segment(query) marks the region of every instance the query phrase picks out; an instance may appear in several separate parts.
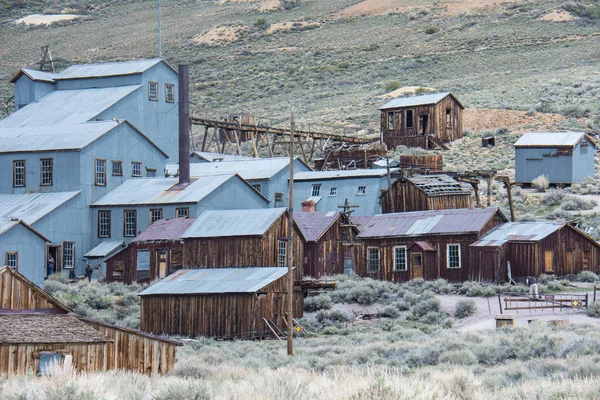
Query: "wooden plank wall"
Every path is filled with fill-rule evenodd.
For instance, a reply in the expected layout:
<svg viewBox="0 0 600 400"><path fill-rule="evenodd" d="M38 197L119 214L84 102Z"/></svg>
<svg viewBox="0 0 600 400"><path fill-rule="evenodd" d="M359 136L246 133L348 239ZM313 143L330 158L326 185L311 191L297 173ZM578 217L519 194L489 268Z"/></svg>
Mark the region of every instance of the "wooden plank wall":
<svg viewBox="0 0 600 400"><path fill-rule="evenodd" d="M328 275L344 274L344 257L345 247L342 241L342 232L348 232L348 228L341 227L343 219L340 217L317 242L304 243L304 275L316 278ZM334 254L334 265L330 271L327 270L327 254Z"/></svg>
<svg viewBox="0 0 600 400"><path fill-rule="evenodd" d="M382 213L404 212L417 211L454 209L467 208L472 208L472 198L471 194L458 194L438 196L429 196L422 190L408 180L404 182L398 180L392 184L392 189L387 191L382 192L381 199L382 209ZM393 208L390 196L394 196Z"/></svg>
<svg viewBox="0 0 600 400"><path fill-rule="evenodd" d="M31 283L26 283L22 280L17 278L8 271L0 274L0 309L17 309L24 310L47 309L60 309L46 297L41 294L40 289Z"/></svg>
<svg viewBox="0 0 600 400"><path fill-rule="evenodd" d="M399 165L401 169L415 169L429 171L443 171L443 155L400 155L399 160Z"/></svg>
<svg viewBox="0 0 600 400"><path fill-rule="evenodd" d="M173 242L164 241L157 243L145 243L131 244L119 253L110 258L107 262L107 267L106 280L109 282L113 281L113 273L115 262L124 262L123 282L129 284L136 283L137 275L137 250L150 250L150 260L149 281L153 281L157 277L158 273L156 270L157 259L156 252L159 250L169 250L169 255L167 258L167 268L170 269L170 251L174 249L183 249L183 245L181 241Z"/></svg>

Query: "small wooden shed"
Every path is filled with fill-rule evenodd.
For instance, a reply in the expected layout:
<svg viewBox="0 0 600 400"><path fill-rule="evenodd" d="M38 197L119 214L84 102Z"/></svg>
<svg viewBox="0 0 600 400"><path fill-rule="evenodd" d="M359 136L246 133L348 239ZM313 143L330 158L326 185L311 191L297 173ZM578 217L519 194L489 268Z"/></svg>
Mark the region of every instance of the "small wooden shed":
<svg viewBox="0 0 600 400"><path fill-rule="evenodd" d="M441 175L418 175L401 178L392 184L391 190L384 191L381 196L382 210L383 213L418 211L451 209L472 208L472 190L462 185L451 177L447 175L439 174Z"/></svg>
<svg viewBox="0 0 600 400"><path fill-rule="evenodd" d="M462 112L464 108L460 102L451 94L446 92L426 95L393 99L381 107L381 129L382 135L381 140L386 144L388 149L393 149L400 145L411 147L434 148L443 142L449 142L462 137L463 133Z"/></svg>
<svg viewBox="0 0 600 400"><path fill-rule="evenodd" d="M90 372L114 369L121 369L150 374L170 372L175 362L175 347L182 343L134 330L87 319L73 314L69 308L27 280L24 276L9 268L3 266L0 270L0 375L5 374L9 376L26 374L30 370L38 374L46 374L48 365L53 362L61 364L71 363L76 372Z"/></svg>
<svg viewBox="0 0 600 400"><path fill-rule="evenodd" d="M471 263L477 271L478 276L485 280L506 281L508 276L508 264L510 263L511 276L515 278L530 276L538 276L544 273L562 276L569 274L577 274L584 271L600 272L600 244L572 225L562 222L529 222L525 223L509 223L501 225L481 238L470 246Z"/></svg>
<svg viewBox="0 0 600 400"><path fill-rule="evenodd" d="M284 322L287 300L287 268L277 267L249 267L247 268L214 268L190 270L180 270L141 292L141 329L154 333L183 335L192 337L205 336L226 339L258 339L273 335L269 325L285 330ZM303 295L300 287L296 287L294 293L294 317L303 317Z"/></svg>

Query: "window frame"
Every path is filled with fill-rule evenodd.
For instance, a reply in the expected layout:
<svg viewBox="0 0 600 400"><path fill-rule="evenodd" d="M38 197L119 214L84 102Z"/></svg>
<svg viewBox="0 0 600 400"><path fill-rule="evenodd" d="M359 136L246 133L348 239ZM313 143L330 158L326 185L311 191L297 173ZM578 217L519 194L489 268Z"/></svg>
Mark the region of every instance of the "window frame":
<svg viewBox="0 0 600 400"><path fill-rule="evenodd" d="M330 187L329 193L329 197L333 197L337 196L337 187L335 186L331 186L333 187Z"/></svg>
<svg viewBox="0 0 600 400"><path fill-rule="evenodd" d="M98 238L110 238L111 236L111 210L98 210L98 233L97 231ZM103 214L104 216L108 215L108 217L107 222L103 223L102 218ZM105 235L103 235L103 226L106 228L108 233Z"/></svg>
<svg viewBox="0 0 600 400"><path fill-rule="evenodd" d="M405 129L410 129L414 128L414 114L415 114L413 109L409 109L405 110ZM409 112L410 114L410 119L409 116Z"/></svg>
<svg viewBox="0 0 600 400"><path fill-rule="evenodd" d="M165 91L165 102L170 103L174 103L175 101L174 97L175 95L175 84L165 83L164 87ZM171 100L169 100L169 94L168 90L169 86L171 89L172 87Z"/></svg>
<svg viewBox="0 0 600 400"><path fill-rule="evenodd" d="M123 236L126 237L135 237L137 233L137 210L133 209L127 209L123 210ZM127 213L130 213L129 212L133 213L133 235L129 234L127 234Z"/></svg>
<svg viewBox="0 0 600 400"><path fill-rule="evenodd" d="M357 196L365 196L366 194L367 185L359 185L357 189ZM361 190L362 187L362 192Z"/></svg>
<svg viewBox="0 0 600 400"><path fill-rule="evenodd" d="M150 209L149 210L149 219L150 225L157 221L161 219L163 219L163 209L161 208L152 208ZM154 212L159 212L160 216L160 218L156 219L154 219Z"/></svg>
<svg viewBox="0 0 600 400"><path fill-rule="evenodd" d="M189 216L189 207L180 207L176 208L176 218L188 218ZM180 211L185 211L185 215L183 216L180 215Z"/></svg>
<svg viewBox="0 0 600 400"><path fill-rule="evenodd" d="M275 192L274 195L274 202L275 207L276 207L278 203L285 204L285 197L283 192ZM278 195L281 198L279 199L278 200Z"/></svg>
<svg viewBox="0 0 600 400"><path fill-rule="evenodd" d="M312 184L311 191L311 197L320 197L321 187L322 189L322 184L318 183L320 184Z"/></svg>
<svg viewBox="0 0 600 400"><path fill-rule="evenodd" d="M379 247L375 247L371 246L367 248L367 273L372 272L379 272L381 268L381 251ZM377 260L377 269L373 269L371 266L371 262L376 260L371 258L372 251L376 251L377 257L376 262Z"/></svg>
<svg viewBox="0 0 600 400"><path fill-rule="evenodd" d="M459 243L448 243L446 246L446 255L447 269L461 269L462 265L461 254L461 248ZM451 247L454 247L455 245L457 249L458 261L458 266L451 266L450 251Z"/></svg>
<svg viewBox="0 0 600 400"><path fill-rule="evenodd" d="M14 188L21 187L26 187L26 160L22 159L20 160L13 160L13 186ZM23 163L22 170L22 183L21 185L17 185L17 163Z"/></svg>
<svg viewBox="0 0 600 400"><path fill-rule="evenodd" d="M111 172L112 176L123 176L123 164L122 160L112 160ZM116 166L114 165L119 165L119 172L117 173L115 173L114 167Z"/></svg>
<svg viewBox="0 0 600 400"><path fill-rule="evenodd" d="M148 100L151 101L159 101L159 97L158 92L159 85L158 82L150 81L148 83ZM155 91L155 97L152 96L152 88L154 84L156 88Z"/></svg>
<svg viewBox="0 0 600 400"><path fill-rule="evenodd" d="M251 185L254 189L260 193L261 189L261 184L251 184Z"/></svg>
<svg viewBox="0 0 600 400"><path fill-rule="evenodd" d="M393 111L389 111L388 113L387 111L387 129L390 130L395 130L395 114Z"/></svg>
<svg viewBox="0 0 600 400"><path fill-rule="evenodd" d="M278 259L278 266L281 267L285 267L287 263L287 240L278 239L278 254L277 252Z"/></svg>
<svg viewBox="0 0 600 400"><path fill-rule="evenodd" d="M53 186L53 158L42 158L44 159L40 159L40 186ZM44 162L49 162L49 183L44 183ZM46 174L48 173L47 171Z"/></svg>
<svg viewBox="0 0 600 400"><path fill-rule="evenodd" d="M131 177L142 177L142 162L136 161L132 161L132 168ZM135 166L138 165L139 165L139 174L136 175L135 172Z"/></svg>
<svg viewBox="0 0 600 400"><path fill-rule="evenodd" d="M403 272L408 271L408 253L407 246L403 245L401 246L397 246L393 247L393 270ZM398 263L397 250L401 250L401 248L404 252L404 266L405 267L401 268L398 267Z"/></svg>
<svg viewBox="0 0 600 400"><path fill-rule="evenodd" d="M157 168L151 168L147 167L145 168L146 172L146 177L156 177Z"/></svg>
<svg viewBox="0 0 600 400"><path fill-rule="evenodd" d="M18 252L16 251L7 251L9 252L5 252L5 265L9 267L14 268L18 273ZM9 256L11 256L14 255L14 266L10 265L9 262Z"/></svg>
<svg viewBox="0 0 600 400"><path fill-rule="evenodd" d="M75 242L73 241L63 241L62 246L62 253L63 269L68 269L75 268L75 259L76 261L75 252ZM70 265L67 261L67 257L69 257L69 255L67 251L67 244L71 245L71 252L70 256L71 260L71 264Z"/></svg>
<svg viewBox="0 0 600 400"><path fill-rule="evenodd" d="M106 159L95 158L94 163L94 169L95 185L98 186L106 186L107 182L107 173L106 169L107 165ZM103 170L99 176L99 172L98 169L99 163L104 165ZM104 182L99 182L99 177L101 177L103 181Z"/></svg>
<svg viewBox="0 0 600 400"><path fill-rule="evenodd" d="M452 129L452 109L449 107L447 107L446 110L446 129Z"/></svg>

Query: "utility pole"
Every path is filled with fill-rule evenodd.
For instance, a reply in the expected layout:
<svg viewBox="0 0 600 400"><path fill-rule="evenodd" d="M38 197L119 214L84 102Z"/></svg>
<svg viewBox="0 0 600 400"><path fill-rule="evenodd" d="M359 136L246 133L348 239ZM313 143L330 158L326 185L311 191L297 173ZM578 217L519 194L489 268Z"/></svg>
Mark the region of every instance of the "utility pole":
<svg viewBox="0 0 600 400"><path fill-rule="evenodd" d="M358 208L360 205L351 205L346 197L344 205L337 207L343 209L342 215L344 216L342 227L348 228L347 235L347 243L341 244L344 246L349 246L351 251L352 263L352 269L356 274L356 263L355 250L354 248L357 244L354 243L354 236L352 230L359 226L352 223L350 219L352 213L356 210L352 210L352 208Z"/></svg>
<svg viewBox="0 0 600 400"><path fill-rule="evenodd" d="M386 156L387 181L388 183L388 192L387 192L390 198L390 203L392 211L392 213L395 213L394 194L392 189L391 174L390 169L389 156ZM365 169L366 167L366 152L365 150Z"/></svg>
<svg viewBox="0 0 600 400"><path fill-rule="evenodd" d="M158 57L162 59L162 49L161 30L161 7L160 0L158 0Z"/></svg>
<svg viewBox="0 0 600 400"><path fill-rule="evenodd" d="M293 234L294 230L293 209L293 203L294 199L293 195L294 173L294 133L295 129L294 110L292 105L290 120L290 164L289 169L290 173L289 184L288 213L288 280L287 295L288 299L287 310L287 326L288 330L287 335L287 352L288 356L293 356L293 310L294 278L293 272L294 256L294 249Z"/></svg>

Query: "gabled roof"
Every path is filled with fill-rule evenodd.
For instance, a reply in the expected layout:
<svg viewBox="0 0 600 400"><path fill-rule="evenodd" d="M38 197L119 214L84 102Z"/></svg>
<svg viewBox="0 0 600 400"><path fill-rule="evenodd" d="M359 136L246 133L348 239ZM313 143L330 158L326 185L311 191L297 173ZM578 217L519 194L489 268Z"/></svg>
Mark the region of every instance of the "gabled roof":
<svg viewBox="0 0 600 400"><path fill-rule="evenodd" d="M54 125L67 125L84 123L94 119L100 114L110 107L136 90L142 87L142 85L127 86L104 88L69 90L56 90L37 101L29 104L0 121L0 129L24 127L50 127Z"/></svg>
<svg viewBox="0 0 600 400"><path fill-rule="evenodd" d="M103 241L89 251L83 256L86 258L101 258L105 257L123 246L123 241Z"/></svg>
<svg viewBox="0 0 600 400"><path fill-rule="evenodd" d="M329 212L298 212L294 213L294 221L300 232L305 242L317 242L340 217L342 213L331 211Z"/></svg>
<svg viewBox="0 0 600 400"><path fill-rule="evenodd" d="M193 179L189 185L180 186L178 178L132 178L127 180L91 205L92 207L103 206L116 206L174 204L190 204L197 203L208 196L227 182L233 179L238 179L246 185L249 185L238 176L234 174L221 174L223 175L204 176ZM256 191L256 194L267 202L269 201Z"/></svg>
<svg viewBox="0 0 600 400"><path fill-rule="evenodd" d="M420 189L428 196L433 197L433 196L456 195L469 195L472 193L470 189L464 187L458 182L447 175L418 175L411 177L407 177L406 179Z"/></svg>
<svg viewBox="0 0 600 400"><path fill-rule="evenodd" d="M267 208L265 209L229 210L208 210L203 212L196 220L181 236L181 238L205 238L220 237L243 236L259 236L265 234L268 229L286 212L286 208Z"/></svg>
<svg viewBox="0 0 600 400"><path fill-rule="evenodd" d="M57 82L53 79L59 74L42 71L25 68L21 68L17 74L8 82L14 83L23 75L25 75L34 81L38 81L50 83L54 83Z"/></svg>
<svg viewBox="0 0 600 400"><path fill-rule="evenodd" d="M289 269L282 267L245 267L243 268L224 268L180 270L153 285L141 292L139 296L158 295L210 294L233 293L254 293L286 275Z"/></svg>
<svg viewBox="0 0 600 400"><path fill-rule="evenodd" d="M294 181L304 181L338 179L379 177L383 177L387 175L387 169L374 168L376 169L366 169L344 170L311 171L306 171L296 172L294 175ZM393 173L398 171L398 168L389 170Z"/></svg>
<svg viewBox="0 0 600 400"><path fill-rule="evenodd" d="M460 106L464 108L460 102L449 92L438 93L425 95L398 98L390 100L389 102L380 107L380 110L395 108L410 107L433 104L436 104L448 96L451 96Z"/></svg>
<svg viewBox="0 0 600 400"><path fill-rule="evenodd" d="M476 242L470 245L475 247L494 246L500 246L505 243L513 241L522 242L536 242L545 238L561 229L567 223L561 222L528 222L522 223L510 222L499 226L482 237Z"/></svg>
<svg viewBox="0 0 600 400"><path fill-rule="evenodd" d="M160 63L164 64L177 74L177 71L162 59L156 58L154 59L141 60L118 62L113 62L93 64L76 64L55 75L57 75L54 79L58 80L92 78L118 76L140 74Z"/></svg>
<svg viewBox="0 0 600 400"><path fill-rule="evenodd" d="M22 225L31 231L42 239L46 242L50 242L50 240L44 236L39 232L31 227L30 225L19 219L4 219L0 218L0 236L17 226Z"/></svg>
<svg viewBox="0 0 600 400"><path fill-rule="evenodd" d="M53 305L54 309L58 312L67 313L71 312L70 308L54 297L45 292L41 288L34 284L24 276L18 272L11 268L7 267L0 267L0 279L2 279L1 275L5 274L9 274L13 278L21 282L25 286L29 288L34 294L29 296L39 296L44 299L49 303Z"/></svg>
<svg viewBox="0 0 600 400"><path fill-rule="evenodd" d="M74 191L72 192L33 193L21 194L0 194L0 218L9 219L15 218L20 219L26 223L32 225L73 198L81 193L81 191Z"/></svg>
<svg viewBox="0 0 600 400"><path fill-rule="evenodd" d="M132 241L132 243L141 242L164 241L173 241L180 240L182 234L193 224L196 219L194 218L175 218L173 219L165 219L156 221L143 231L136 237Z"/></svg>
<svg viewBox="0 0 600 400"><path fill-rule="evenodd" d="M595 147L595 140L589 136L584 132L575 132L569 131L567 132L533 132L525 133L514 145L514 147L572 147L576 145L585 138Z"/></svg>
<svg viewBox="0 0 600 400"><path fill-rule="evenodd" d="M198 158L207 162L220 162L241 161L245 161L254 160L254 158L250 157L236 155L230 154L223 154L219 153L207 152L196 151L192 153L192 157Z"/></svg>
<svg viewBox="0 0 600 400"><path fill-rule="evenodd" d="M452 235L475 234L479 233L495 214L500 214L505 221L506 219L496 206L487 208L422 211L400 213L384 214L373 216L365 229L361 229L361 233L356 237L363 238L406 237L412 237L438 235Z"/></svg>

